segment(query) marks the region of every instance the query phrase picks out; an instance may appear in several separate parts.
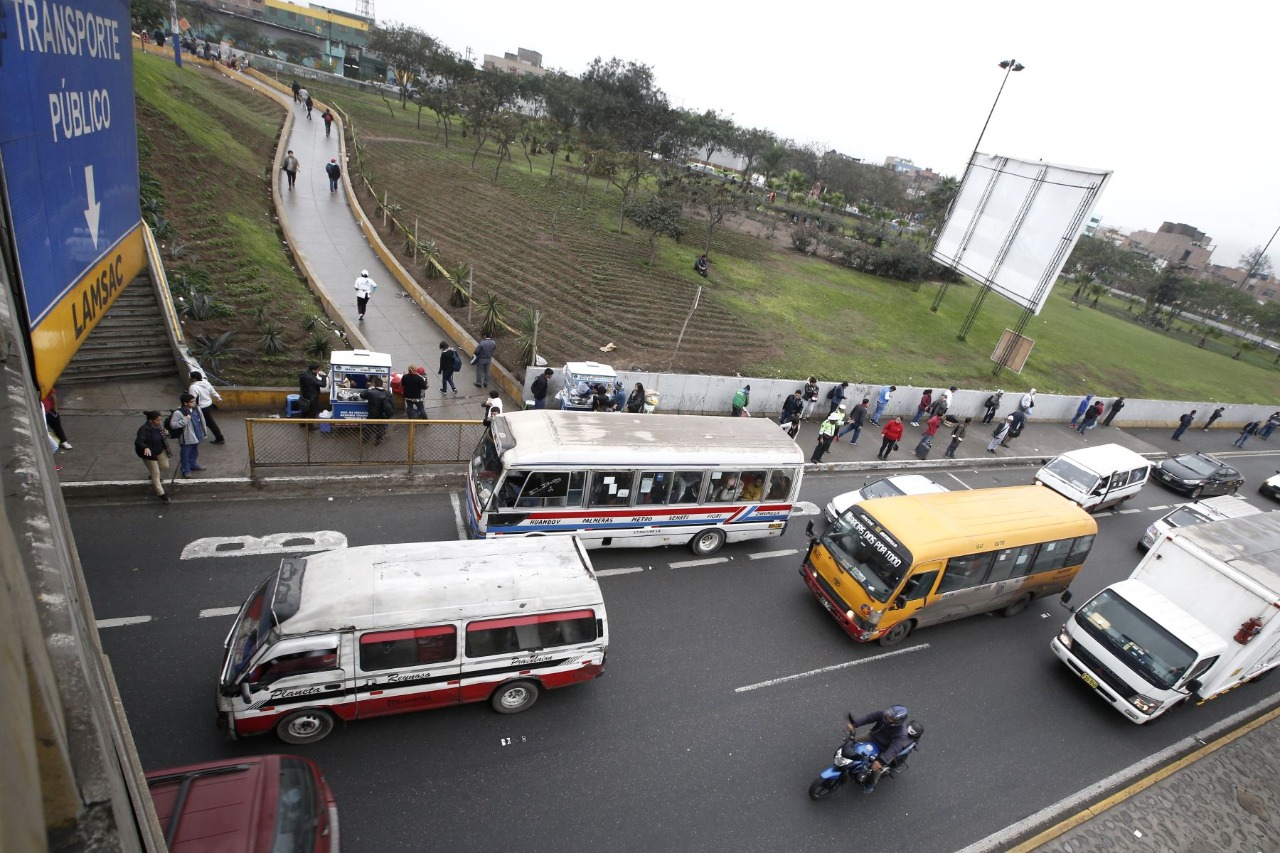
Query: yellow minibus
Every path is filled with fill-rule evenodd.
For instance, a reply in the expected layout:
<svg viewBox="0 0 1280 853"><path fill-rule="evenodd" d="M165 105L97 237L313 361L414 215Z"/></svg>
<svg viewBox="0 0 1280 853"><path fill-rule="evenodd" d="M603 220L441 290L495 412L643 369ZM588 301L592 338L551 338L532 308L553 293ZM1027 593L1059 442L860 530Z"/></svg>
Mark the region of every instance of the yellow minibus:
<svg viewBox="0 0 1280 853"><path fill-rule="evenodd" d="M873 499L851 506L812 541L799 572L814 595L851 637L860 642L878 640L882 646L896 645L916 628L997 609L1009 617L1024 609L1033 599L1058 594L1068 587L1090 551L1098 529L1093 518L1077 505L1050 490L1032 485Z"/></svg>

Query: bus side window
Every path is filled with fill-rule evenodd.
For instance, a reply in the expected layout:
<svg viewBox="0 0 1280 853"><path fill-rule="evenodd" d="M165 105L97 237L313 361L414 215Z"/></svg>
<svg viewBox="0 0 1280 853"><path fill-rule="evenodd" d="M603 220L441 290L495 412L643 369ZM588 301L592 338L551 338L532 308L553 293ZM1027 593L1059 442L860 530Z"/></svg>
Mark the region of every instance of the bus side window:
<svg viewBox="0 0 1280 853"><path fill-rule="evenodd" d="M939 571L935 570L914 575L905 584L900 598L910 601L924 599L933 590Z"/></svg>
<svg viewBox="0 0 1280 853"><path fill-rule="evenodd" d="M706 503L721 502L729 502L737 500L742 488L738 472L716 471L711 474Z"/></svg>
<svg viewBox="0 0 1280 853"><path fill-rule="evenodd" d="M789 499L795 472L791 469L779 469L770 472L769 483L764 500L776 501Z"/></svg>
<svg viewBox="0 0 1280 853"><path fill-rule="evenodd" d="M673 474L669 471L641 471L636 504L665 504L673 482Z"/></svg>
<svg viewBox="0 0 1280 853"><path fill-rule="evenodd" d="M986 580L986 583L993 583L1027 575L1031 566L1036 550L1037 545L1028 545L1020 547L1004 549L996 553L994 566Z"/></svg>
<svg viewBox="0 0 1280 853"><path fill-rule="evenodd" d="M741 500L756 502L762 499L764 491L765 471L743 472L740 478Z"/></svg>
<svg viewBox="0 0 1280 853"><path fill-rule="evenodd" d="M1032 565L1031 572L1036 573L1056 570L1065 567L1069 559L1073 539L1065 539L1042 543Z"/></svg>
<svg viewBox="0 0 1280 853"><path fill-rule="evenodd" d="M580 505L583 472L549 471L545 472L533 472L528 475L519 498L515 505L519 507L563 507L567 505ZM576 482L576 498L572 493Z"/></svg>
<svg viewBox="0 0 1280 853"><path fill-rule="evenodd" d="M359 640L359 661L361 671L370 672L447 662L455 659L457 655L457 644L456 631L453 626L436 627L365 633Z"/></svg>
<svg viewBox="0 0 1280 853"><path fill-rule="evenodd" d="M592 473L592 485L590 501L590 507L626 506L630 504L632 491L631 485L634 478L634 472L626 471L597 471Z"/></svg>
<svg viewBox="0 0 1280 853"><path fill-rule="evenodd" d="M698 502L703 476L703 471L680 471L675 473L669 501L670 504L692 504Z"/></svg>
<svg viewBox="0 0 1280 853"><path fill-rule="evenodd" d="M248 682L265 686L286 677L320 672L337 668L338 648L334 647L282 655L256 667Z"/></svg>
<svg viewBox="0 0 1280 853"><path fill-rule="evenodd" d="M937 591L941 594L971 588L982 584L995 557L995 552L986 552L955 557L949 559L941 582Z"/></svg>
<svg viewBox="0 0 1280 853"><path fill-rule="evenodd" d="M507 473L502 485L498 491L496 506L500 508L516 507L519 496L528 476L525 472L512 471Z"/></svg>
<svg viewBox="0 0 1280 853"><path fill-rule="evenodd" d="M1138 483L1144 481L1147 477L1149 468L1144 467L1143 468L1133 469L1129 475L1129 483Z"/></svg>
<svg viewBox="0 0 1280 853"><path fill-rule="evenodd" d="M1089 554L1094 543L1095 535L1089 535L1076 537L1072 544L1068 565L1077 565L1082 564Z"/></svg>

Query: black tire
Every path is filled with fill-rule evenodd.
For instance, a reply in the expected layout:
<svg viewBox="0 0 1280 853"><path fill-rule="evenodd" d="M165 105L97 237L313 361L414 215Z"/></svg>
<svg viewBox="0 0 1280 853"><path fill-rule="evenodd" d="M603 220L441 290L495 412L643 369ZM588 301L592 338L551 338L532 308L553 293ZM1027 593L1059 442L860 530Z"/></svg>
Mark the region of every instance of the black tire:
<svg viewBox="0 0 1280 853"><path fill-rule="evenodd" d="M914 626L914 620L904 620L892 626L879 640L879 645L883 647L891 647L896 645L905 639L911 632Z"/></svg>
<svg viewBox="0 0 1280 853"><path fill-rule="evenodd" d="M823 799L831 794L839 785L839 779L827 779L819 776L809 787L808 792L809 797L815 801Z"/></svg>
<svg viewBox="0 0 1280 853"><path fill-rule="evenodd" d="M1204 486L1198 486L1194 489L1193 489L1189 496L1192 500L1196 500L1200 499L1204 492Z"/></svg>
<svg viewBox="0 0 1280 853"><path fill-rule="evenodd" d="M709 528L698 533L690 540L689 547L694 554L700 557L705 557L715 554L725 542L725 535L723 531L717 528Z"/></svg>
<svg viewBox="0 0 1280 853"><path fill-rule="evenodd" d="M291 713L284 717L275 727L275 733L280 740L288 744L297 745L313 743L323 739L331 732L334 726L334 719L329 712L319 709L309 709Z"/></svg>
<svg viewBox="0 0 1280 853"><path fill-rule="evenodd" d="M490 703L494 710L502 714L515 714L527 710L535 704L539 695L539 687L535 682L523 680L506 683L499 687L491 696Z"/></svg>
<svg viewBox="0 0 1280 853"><path fill-rule="evenodd" d="M1032 593L1025 593L1002 610L1001 612L1004 617L1011 617L1017 615L1027 608L1027 607L1033 599Z"/></svg>

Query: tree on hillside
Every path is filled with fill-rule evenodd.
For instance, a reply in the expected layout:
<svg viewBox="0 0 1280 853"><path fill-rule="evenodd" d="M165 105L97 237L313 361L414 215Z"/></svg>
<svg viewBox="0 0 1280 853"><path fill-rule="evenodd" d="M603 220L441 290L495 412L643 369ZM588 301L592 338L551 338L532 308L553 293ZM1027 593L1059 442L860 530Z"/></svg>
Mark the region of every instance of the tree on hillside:
<svg viewBox="0 0 1280 853"><path fill-rule="evenodd" d="M649 265L652 266L656 260L658 238L662 236L670 237L678 242L682 239L684 228L682 206L679 200L661 192L649 197L644 202L632 201L627 208L627 216L637 225L649 235Z"/></svg>
<svg viewBox="0 0 1280 853"><path fill-rule="evenodd" d="M516 103L519 85L516 76L503 71L482 70L468 83L463 86L460 93L467 120L478 136L471 162L473 170L480 151L489 138L503 129L498 122L498 117L511 108Z"/></svg>
<svg viewBox="0 0 1280 853"><path fill-rule="evenodd" d="M691 118L689 125L693 141L704 161L709 162L716 152L730 148L733 143L737 130L731 119L723 116L714 110L708 110Z"/></svg>
<svg viewBox="0 0 1280 853"><path fill-rule="evenodd" d="M418 28L397 23L385 21L371 32L369 43L369 49L380 54L393 69L397 83L400 87L400 105L405 110L410 90L422 72L431 63L431 57L441 48L438 41Z"/></svg>
<svg viewBox="0 0 1280 853"><path fill-rule="evenodd" d="M170 23L170 5L168 0L130 0L130 14L133 27L136 31L149 32L159 27L167 31Z"/></svg>
<svg viewBox="0 0 1280 853"><path fill-rule="evenodd" d="M580 80L562 71L556 71L538 78L538 95L544 114L544 148L552 156L548 184L554 182L556 162L559 151L573 140L580 113L583 97Z"/></svg>
<svg viewBox="0 0 1280 853"><path fill-rule="evenodd" d="M775 139L762 150L759 156L760 166L767 187L770 180L781 173L788 153L788 143Z"/></svg>
<svg viewBox="0 0 1280 853"><path fill-rule="evenodd" d="M1272 260L1264 252L1263 247L1257 246L1252 250L1240 256L1239 261L1240 269L1250 273L1250 277L1263 278L1270 276L1273 270Z"/></svg>
<svg viewBox="0 0 1280 853"><path fill-rule="evenodd" d="M449 134L453 119L460 111L461 88L474 74L474 67L449 49L441 47L430 57L426 70L427 76L417 94L417 101L419 105L419 128L421 106L429 107L436 115L437 126L444 126L445 148L449 148Z"/></svg>
<svg viewBox="0 0 1280 853"><path fill-rule="evenodd" d="M715 228L727 218L735 215L747 206L747 197L738 187L716 178L698 176L687 179L692 204L699 209L706 218L707 226L704 253L710 255Z"/></svg>
<svg viewBox="0 0 1280 853"><path fill-rule="evenodd" d="M184 0L178 3L179 15L188 21L191 27L191 32L198 37L211 37L214 26L213 16L209 7L195 0Z"/></svg>
<svg viewBox="0 0 1280 853"><path fill-rule="evenodd" d="M766 151L777 144L777 140L774 134L766 129L754 128L750 129L739 129L728 148L744 158L742 173L744 183L750 185L752 170L761 160Z"/></svg>

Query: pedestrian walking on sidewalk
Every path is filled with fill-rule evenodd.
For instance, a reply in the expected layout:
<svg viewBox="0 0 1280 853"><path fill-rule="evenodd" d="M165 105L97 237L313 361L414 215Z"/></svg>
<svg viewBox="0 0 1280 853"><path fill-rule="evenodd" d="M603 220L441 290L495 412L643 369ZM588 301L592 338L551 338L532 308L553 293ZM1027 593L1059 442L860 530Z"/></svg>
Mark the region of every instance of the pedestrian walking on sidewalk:
<svg viewBox="0 0 1280 853"><path fill-rule="evenodd" d="M291 88L295 103L301 103L300 95L301 87L296 79L292 81Z"/></svg>
<svg viewBox="0 0 1280 853"><path fill-rule="evenodd" d="M967 427L972 421L972 417L966 417L963 421L954 428L951 436L951 440L944 454L944 457L954 459L956 451L964 439L967 433Z"/></svg>
<svg viewBox="0 0 1280 853"><path fill-rule="evenodd" d="M803 405L802 418L807 420L811 415L819 397L819 386L815 376L810 376L807 381L802 390Z"/></svg>
<svg viewBox="0 0 1280 853"><path fill-rule="evenodd" d="M1260 428L1258 433L1263 440L1267 440L1272 432L1280 425L1280 411L1272 414L1265 423Z"/></svg>
<svg viewBox="0 0 1280 853"><path fill-rule="evenodd" d="M1248 438L1257 432L1260 422L1255 420L1248 423L1242 428L1238 437L1233 443L1233 447L1243 448Z"/></svg>
<svg viewBox="0 0 1280 853"><path fill-rule="evenodd" d="M493 339L491 333L486 332L483 339L478 345L473 355L473 362L475 366L475 387L488 387L490 378L490 367L496 348L496 343Z"/></svg>
<svg viewBox="0 0 1280 853"><path fill-rule="evenodd" d="M149 410L144 412L145 422L137 431L135 439L135 453L144 463L148 471L154 493L162 502L169 503L170 499L165 491L161 474L169 469L171 455L163 423L164 417L160 411Z"/></svg>
<svg viewBox="0 0 1280 853"><path fill-rule="evenodd" d="M354 285L357 301L358 320L363 321L369 300L378 287L377 283L371 279L367 270L362 270L359 277L355 280Z"/></svg>
<svg viewBox="0 0 1280 853"><path fill-rule="evenodd" d="M555 374L552 368L546 368L543 373L534 379L531 384L530 388L533 398L533 409L545 409L549 380ZM640 396L643 397L643 391Z"/></svg>
<svg viewBox="0 0 1280 853"><path fill-rule="evenodd" d="M195 403L196 398L191 393L183 393L180 398L180 407L171 414L168 423L171 435L180 441L180 472L183 478L189 478L192 472L204 470L198 463L199 445L206 436L203 419Z"/></svg>
<svg viewBox="0 0 1280 853"><path fill-rule="evenodd" d="M1035 388L1032 388L1019 399L1018 409L1028 416L1031 414L1031 410L1034 406L1035 398L1037 392Z"/></svg>
<svg viewBox="0 0 1280 853"><path fill-rule="evenodd" d="M1172 436L1172 440L1179 441L1181 437L1192 424L1196 410L1192 410L1179 417L1179 424Z"/></svg>
<svg viewBox="0 0 1280 853"><path fill-rule="evenodd" d="M441 391L442 395L452 389L453 396L457 397L457 387L453 378L455 373L461 369L462 363L461 355L445 341L441 341L439 345L440 351L438 373L441 377Z"/></svg>
<svg viewBox="0 0 1280 853"><path fill-rule="evenodd" d="M216 403L221 401L221 396L200 371L191 371L189 375L191 381L187 391L196 397L196 403L203 417L206 427L214 436L213 444L219 444L226 443L223 435L213 416L213 411L216 407Z"/></svg>
<svg viewBox="0 0 1280 853"><path fill-rule="evenodd" d="M1013 422L1013 415L1011 414L994 429L991 442L987 445L987 453L996 454L996 447L1000 445L1008 436Z"/></svg>
<svg viewBox="0 0 1280 853"><path fill-rule="evenodd" d="M401 378L402 395L405 401L406 417L410 419L427 419L425 408L425 393L428 389L428 381L421 368L414 364L410 364Z"/></svg>
<svg viewBox="0 0 1280 853"><path fill-rule="evenodd" d="M926 389L922 394L915 414L911 422L911 427L918 427L920 420L928 415L932 404L932 389Z"/></svg>
<svg viewBox="0 0 1280 853"><path fill-rule="evenodd" d="M1105 419L1102 426L1110 427L1112 421L1116 416L1125 406L1125 397L1121 396L1112 402L1112 403Z"/></svg>
<svg viewBox="0 0 1280 853"><path fill-rule="evenodd" d="M330 162L325 167L329 182L330 193L337 192L338 184L341 178L342 172L341 168L336 158L331 158Z"/></svg>
<svg viewBox="0 0 1280 853"><path fill-rule="evenodd" d="M794 393L786 397L783 402L780 415L779 422L784 425L784 428L792 422L792 415L803 411L804 402L802 396L803 392L802 389L796 389Z"/></svg>
<svg viewBox="0 0 1280 853"><path fill-rule="evenodd" d="M1019 437L1024 430L1027 423L1028 415L1020 410L1016 410L1008 416L1011 420L1007 435L1001 439L1000 446L1007 448L1011 447L1009 442Z"/></svg>
<svg viewBox="0 0 1280 853"><path fill-rule="evenodd" d="M282 168L287 177L288 190L293 190L296 180L297 174L300 169L300 164L292 149L289 149L283 161Z"/></svg>
<svg viewBox="0 0 1280 853"><path fill-rule="evenodd" d="M869 398L864 397L859 404L849 411L845 421L845 425L837 434L837 440L849 432L853 432L853 437L848 446L857 446L862 429L866 419Z"/></svg>
<svg viewBox="0 0 1280 853"><path fill-rule="evenodd" d="M1082 436L1086 430L1094 428L1104 409L1104 404L1099 400L1093 403L1085 412L1077 429Z"/></svg>
<svg viewBox="0 0 1280 853"><path fill-rule="evenodd" d="M1211 414L1202 430L1203 431L1208 431L1218 419L1220 419L1225 411L1225 407L1217 407Z"/></svg>
<svg viewBox="0 0 1280 853"><path fill-rule="evenodd" d="M64 450L70 450L74 447L69 441L62 423L57 398L56 388L52 388L41 401L48 429L56 438L59 443L59 447Z"/></svg>
<svg viewBox="0 0 1280 853"><path fill-rule="evenodd" d="M892 452L898 449L898 443L904 434L904 424L901 416L896 416L889 423L885 425L882 431L882 445L877 455L880 460L887 461Z"/></svg>
<svg viewBox="0 0 1280 853"><path fill-rule="evenodd" d="M326 138L329 138L331 131L331 127L335 119L333 114L330 109L326 108L321 117L325 126L325 134Z"/></svg>
<svg viewBox="0 0 1280 853"><path fill-rule="evenodd" d="M926 446L931 447L933 441L943 422L943 416L940 414L934 414L928 420L922 437L925 441Z"/></svg>
<svg viewBox="0 0 1280 853"><path fill-rule="evenodd" d="M820 424L817 443L809 461L814 464L819 464L825 454L829 450L839 425L844 416L843 406L834 411Z"/></svg>
<svg viewBox="0 0 1280 853"><path fill-rule="evenodd" d="M989 424L995 417L1003 396L1003 390L998 390L985 399L984 405L986 410L981 424Z"/></svg>
<svg viewBox="0 0 1280 853"><path fill-rule="evenodd" d="M827 391L827 399L830 403L829 410L829 415L842 407L846 398L849 383L846 381L834 386Z"/></svg>

